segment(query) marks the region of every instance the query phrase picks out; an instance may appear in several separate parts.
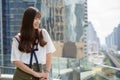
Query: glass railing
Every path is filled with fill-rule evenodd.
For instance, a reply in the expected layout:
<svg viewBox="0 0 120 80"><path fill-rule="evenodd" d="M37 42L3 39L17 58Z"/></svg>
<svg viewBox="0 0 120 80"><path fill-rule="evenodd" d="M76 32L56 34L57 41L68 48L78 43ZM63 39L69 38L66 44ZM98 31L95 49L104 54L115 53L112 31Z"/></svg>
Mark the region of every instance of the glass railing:
<svg viewBox="0 0 120 80"><path fill-rule="evenodd" d="M86 58L82 59L75 59L67 58L55 57L53 58L52 71L52 75L53 73L52 77L55 78L62 80L120 80L120 68L114 67L107 65L102 64L102 62L100 65L99 61L100 62L99 60L98 63L91 62L88 61L87 58L85 59Z"/></svg>
<svg viewBox="0 0 120 80"><path fill-rule="evenodd" d="M77 59L67 58L57 57L53 57L52 63L52 67L51 71L50 76L52 80L120 80L120 68L110 66L101 64L98 63L98 64L90 62L88 62L85 58L83 59ZM9 78L9 80L10 80L11 77L11 80L12 80L13 72L14 74L15 67L9 67L1 66L0 69L1 75L0 75L2 80L2 78Z"/></svg>

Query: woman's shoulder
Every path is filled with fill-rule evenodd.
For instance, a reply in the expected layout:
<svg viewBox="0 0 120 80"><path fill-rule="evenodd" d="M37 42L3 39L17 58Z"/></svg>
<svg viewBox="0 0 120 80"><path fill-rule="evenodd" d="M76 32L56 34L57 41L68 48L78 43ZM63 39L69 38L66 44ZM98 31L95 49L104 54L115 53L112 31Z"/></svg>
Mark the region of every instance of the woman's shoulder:
<svg viewBox="0 0 120 80"><path fill-rule="evenodd" d="M13 37L15 37L19 38L20 37L20 33L18 33Z"/></svg>
<svg viewBox="0 0 120 80"><path fill-rule="evenodd" d="M41 28L42 31L46 32L48 31L44 28Z"/></svg>
<svg viewBox="0 0 120 80"><path fill-rule="evenodd" d="M20 33L18 33L13 37L13 41L17 41L15 40L20 41Z"/></svg>
<svg viewBox="0 0 120 80"><path fill-rule="evenodd" d="M44 34L48 33L46 29L44 28L39 28L39 31L42 31L43 35Z"/></svg>

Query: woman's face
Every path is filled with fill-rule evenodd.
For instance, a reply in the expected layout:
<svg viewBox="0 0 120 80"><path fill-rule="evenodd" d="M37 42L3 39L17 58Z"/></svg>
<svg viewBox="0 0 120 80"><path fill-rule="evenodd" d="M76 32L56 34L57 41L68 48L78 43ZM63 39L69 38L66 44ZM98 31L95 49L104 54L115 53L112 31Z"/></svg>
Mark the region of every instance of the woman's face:
<svg viewBox="0 0 120 80"><path fill-rule="evenodd" d="M34 29L38 29L39 27L40 22L40 18L36 16L34 19L33 24Z"/></svg>

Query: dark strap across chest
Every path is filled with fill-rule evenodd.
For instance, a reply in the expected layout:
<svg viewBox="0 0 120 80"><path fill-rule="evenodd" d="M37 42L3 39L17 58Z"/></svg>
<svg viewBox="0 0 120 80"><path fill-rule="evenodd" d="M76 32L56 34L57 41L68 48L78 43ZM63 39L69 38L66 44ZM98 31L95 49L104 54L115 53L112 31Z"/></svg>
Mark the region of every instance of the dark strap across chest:
<svg viewBox="0 0 120 80"><path fill-rule="evenodd" d="M37 66L36 64L37 70L38 71L40 71L38 59L36 54L35 51L38 51L38 41L36 45L34 45L34 49L32 51L30 55L30 59L29 66L31 69L32 67L33 55L35 59Z"/></svg>

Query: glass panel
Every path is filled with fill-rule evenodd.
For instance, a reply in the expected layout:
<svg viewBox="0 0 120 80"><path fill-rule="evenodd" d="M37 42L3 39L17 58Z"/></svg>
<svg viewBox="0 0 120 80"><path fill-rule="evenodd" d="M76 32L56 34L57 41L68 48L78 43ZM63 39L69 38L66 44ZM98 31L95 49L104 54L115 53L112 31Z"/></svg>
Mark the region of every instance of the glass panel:
<svg viewBox="0 0 120 80"><path fill-rule="evenodd" d="M52 78L56 79L67 80L111 80L109 79L114 80L119 80L120 78L120 69L118 68L108 66L104 65L100 65L89 62L85 62L87 61L85 59L77 60L79 59L65 58L57 57L53 57L52 70Z"/></svg>

